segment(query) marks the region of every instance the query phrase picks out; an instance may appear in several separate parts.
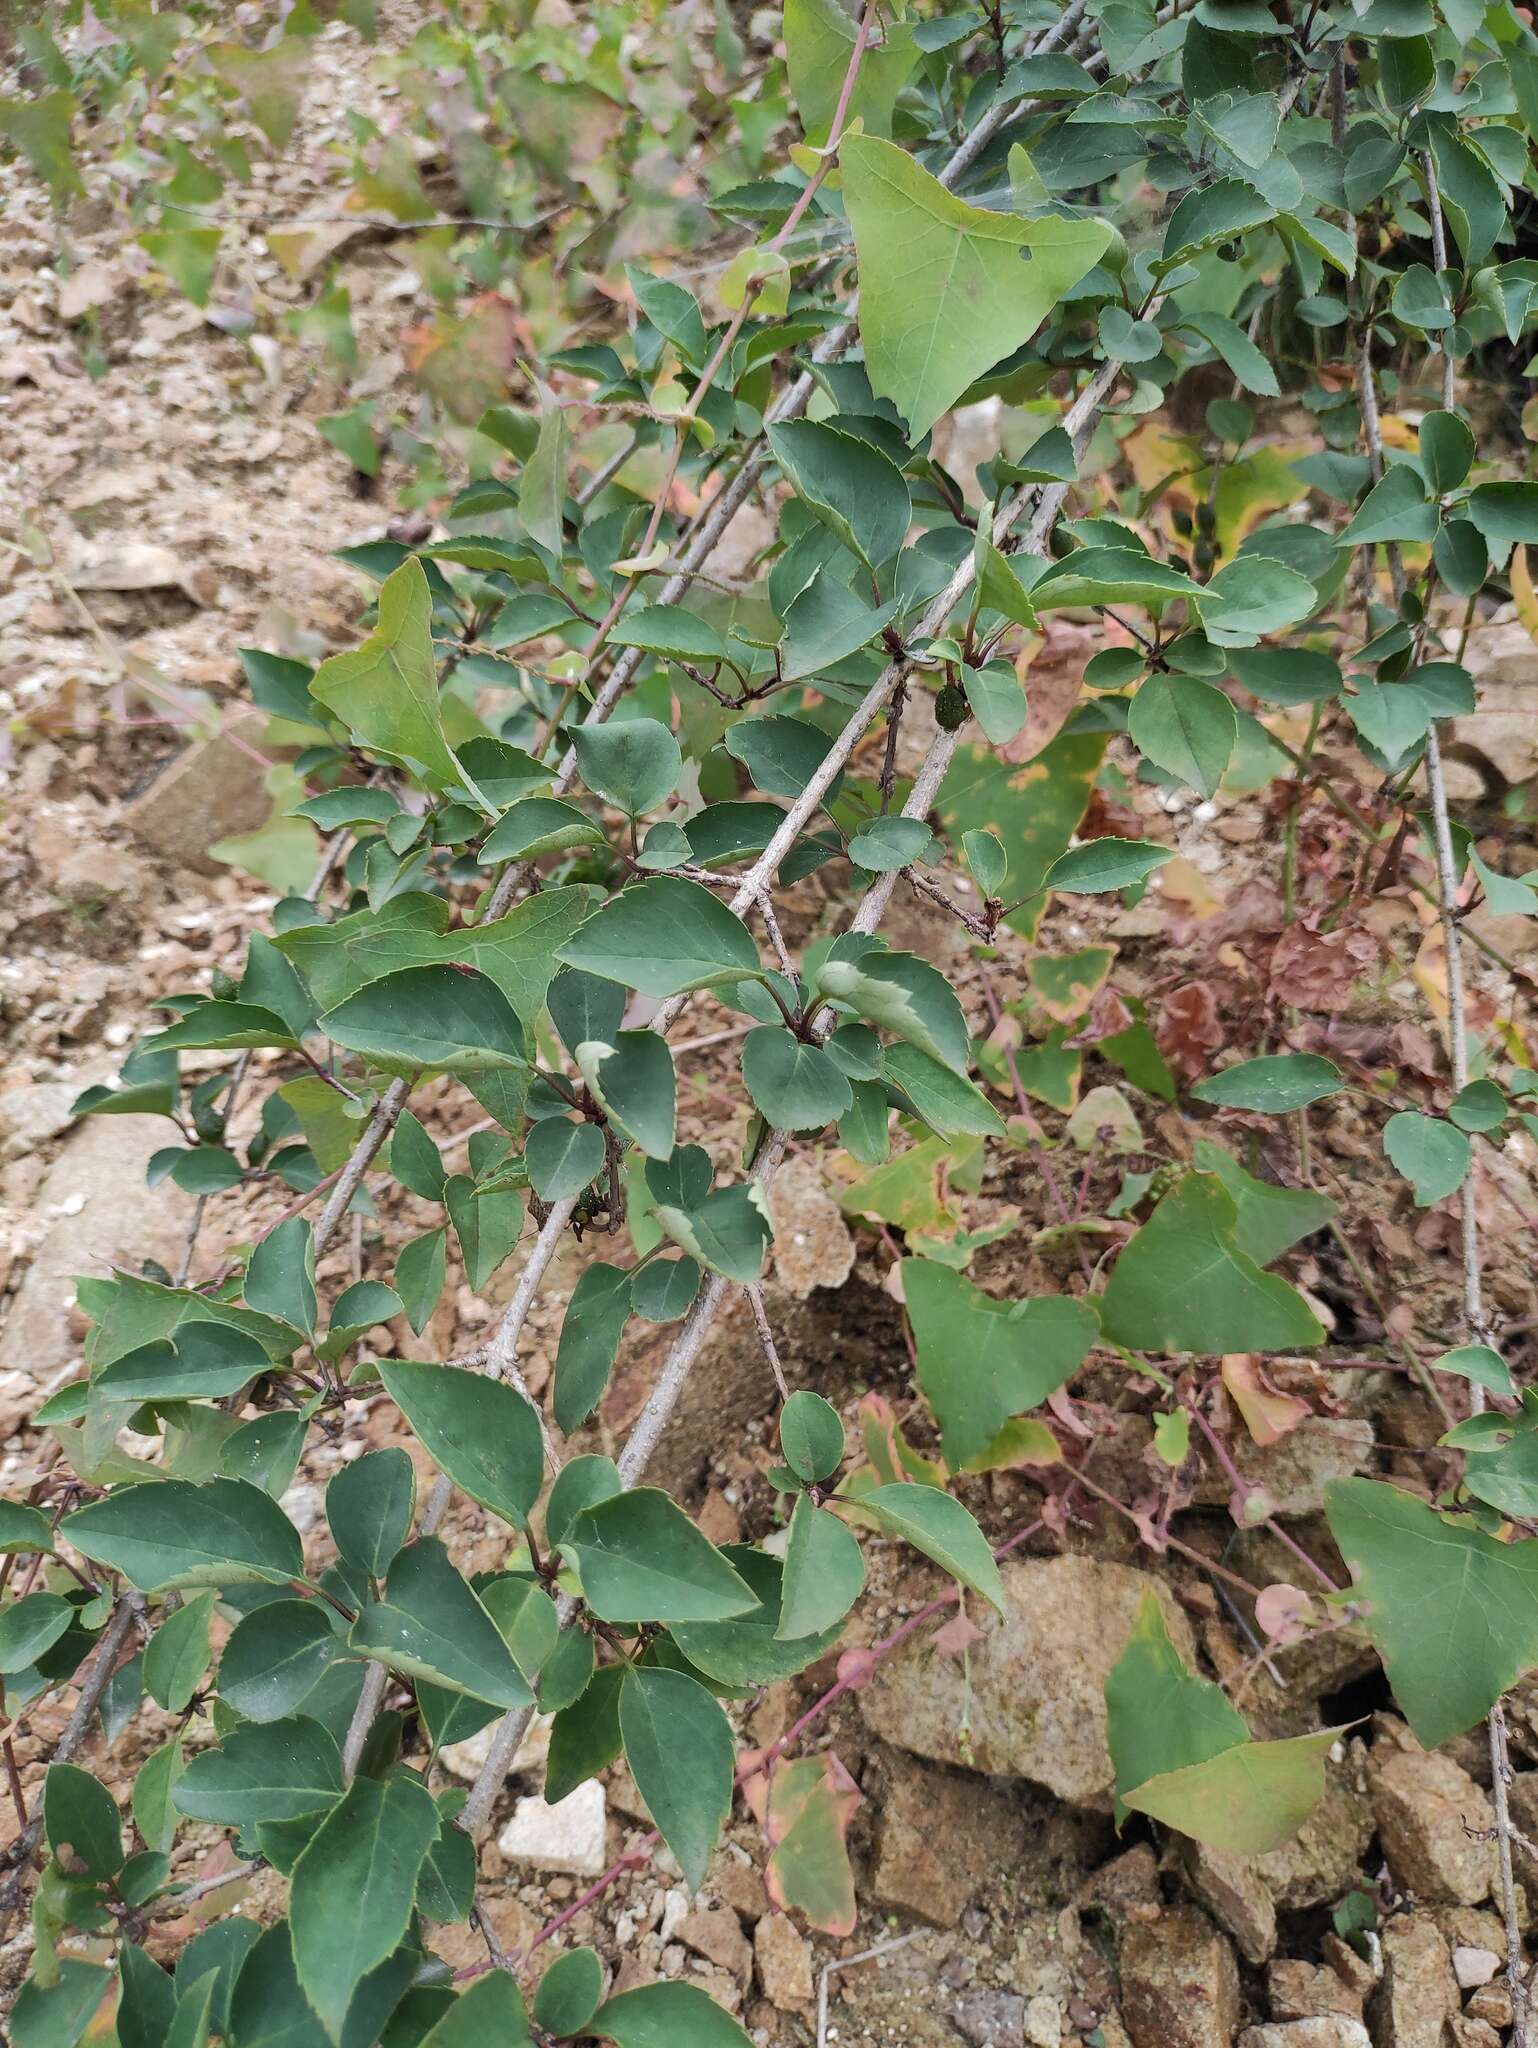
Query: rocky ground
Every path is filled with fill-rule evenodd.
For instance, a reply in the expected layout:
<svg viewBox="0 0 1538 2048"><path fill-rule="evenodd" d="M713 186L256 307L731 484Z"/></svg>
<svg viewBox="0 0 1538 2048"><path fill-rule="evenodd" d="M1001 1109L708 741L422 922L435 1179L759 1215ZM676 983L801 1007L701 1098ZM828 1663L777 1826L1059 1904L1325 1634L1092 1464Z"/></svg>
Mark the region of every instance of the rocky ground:
<svg viewBox="0 0 1538 2048"><path fill-rule="evenodd" d="M1487 1758L1476 1738L1424 1755L1392 1712L1374 1659L1345 1631L1257 1664L1244 1625L1198 1560L1224 1561L1261 1584L1288 1576L1271 1535L1234 1531L1222 1474L1205 1470L1172 1525L1194 1556L1155 1555L1125 1519L1052 1513L1006 1567L1012 1611L959 1651L923 1629L817 1730L854 1780L858 1927L843 1943L808 1933L769 1904L758 1825L740 1811L701 1896L690 1901L665 1853L624 1878L559 1937L597 1943L622 1984L684 1974L705 1984L774 2048L816 2040L818 1985L828 1988L827 2042L992 2047L1492 2048L1511 2019L1498 1968ZM149 1119L69 1120L74 1095L111 1072L158 998L236 962L274 892L207 851L266 818L275 764L242 701L235 650L244 643L315 656L349 641L365 588L331 551L385 531L391 478L368 504L313 422L341 400L324 371L264 317L306 295L254 239L236 248L261 347L158 291L104 209L77 208L66 225L77 267L62 279L37 191L11 172L0 293L0 469L13 477L0 543L0 672L9 791L0 825L0 1002L12 1053L0 1091L0 1485L24 1488L48 1451L27 1415L80 1365L73 1276L148 1260L179 1270L193 1206L167 1187L146 1199L143 1167L162 1136ZM1258 1734L1340 1725L1325 1801L1296 1842L1250 1865L1190 1846L1136 1819L1118 1836L1111 1819L1102 1684L1146 1586L1158 1589L1181 1647L1239 1688ZM789 1376L852 1411L873 1392L910 1417L914 1394L882 1236L845 1215L838 1166L800 1155L780 1180L772 1309ZM1117 988L1153 1001L1222 978L1262 913L1276 830L1263 793L1210 814L1142 792L1142 831L1180 846L1158 909L1056 913L1044 943L1115 945ZM1451 1219L1406 1209L1351 1110L1323 1123L1315 1161L1389 1307L1381 1321L1327 1240L1296 1268L1340 1350L1455 1321ZM1332 1561L1319 1487L1341 1471L1424 1477L1441 1424L1395 1372L1319 1373L1297 1363L1313 1417L1245 1467L1316 1556ZM648 1827L622 1769L552 1812L542 1805L537 1730L482 1857L486 1909L504 1948L517 1948ZM773 1396L750 1325L730 1315L702 1363L657 1466L718 1541L774 1527L768 1435ZM1465 796L1485 795L1509 872L1538 864L1493 800L1538 771L1526 628L1500 618L1482 625L1471 652L1491 694L1457 739ZM1060 1290L1066 1268L1032 1154L954 1202L973 1226L1017 1211L1014 1231L979 1254L972 1276L1001 1294ZM1481 1184L1494 1301L1520 1373L1538 1308L1530 1258L1532 1144L1521 1138L1494 1161ZM421 287L397 238L365 230L341 254L374 391L401 386L400 337ZM1434 939L1413 903L1390 895L1374 911L1404 967L1381 974L1353 1027L1436 1061L1407 1018L1435 974ZM1110 1425L1096 1447L1100 1480L1125 1500L1147 1496L1156 1467L1141 1388L1091 1374L1082 1396ZM474 1343L516 1280L516 1257L479 1299L456 1271L430 1328L376 1332L378 1351L441 1359ZM321 1490L339 1463L392 1438L393 1410L360 1402L308 1459L286 1507L322 1545ZM742 1111L720 1085L724 1018L702 1006L686 1074L685 1134L727 1147ZM943 1589L929 1569L881 1548L849 1643L876 1640ZM281 1189L220 1195L203 1216L192 1270L205 1276L283 1206ZM386 1258L426 1215L399 1189L322 1266L323 1281ZM325 38L307 141L371 92L367 63L344 38ZM665 1348L661 1333L629 1348L586 1448L622 1439ZM1538 1685L1513 1700L1517 1822L1538 1836ZM1037 1516L1044 1489L1027 1473L971 1482L983 1525L1001 1534ZM744 1739L771 1742L833 1678L831 1664L746 1706ZM590 1249L571 1247L530 1327L529 1382L546 1384L561 1308ZM1519 963L1516 980L1480 979L1490 1013L1525 1015L1535 948L1519 920L1483 926ZM153 1710L89 1760L119 1790L161 1732ZM1191 1132L1152 1098L1136 1098L1150 1155L1186 1157ZM1057 647L1032 698L1067 709L1088 647ZM897 909L898 943L954 948L956 932L916 902ZM273 211L296 219L316 200L308 149L273 187ZM470 1508L446 1532L470 1565L496 1562L496 1537ZM261 1877L198 1908L266 1913L279 1892ZM46 1705L26 1719L18 1743L25 1784L56 1725ZM420 1111L446 1142L471 1122L446 1088ZM1121 1164L1097 1153L1084 1164L1085 1191L1103 1206ZM437 1946L456 1965L483 1953L469 1929L445 1929ZM1342 1901L1369 1894L1379 1925L1355 1933ZM983 992L959 948L954 974L975 1014ZM188 1851L189 1872L221 1868L211 1836ZM1009 994L1024 972L1018 945L994 971ZM1201 1003L1160 1013L1172 1045ZM808 932L827 908L809 886L798 914ZM156 1935L169 1958L192 1929L178 1920ZM476 1744L445 1761L472 1776Z"/></svg>

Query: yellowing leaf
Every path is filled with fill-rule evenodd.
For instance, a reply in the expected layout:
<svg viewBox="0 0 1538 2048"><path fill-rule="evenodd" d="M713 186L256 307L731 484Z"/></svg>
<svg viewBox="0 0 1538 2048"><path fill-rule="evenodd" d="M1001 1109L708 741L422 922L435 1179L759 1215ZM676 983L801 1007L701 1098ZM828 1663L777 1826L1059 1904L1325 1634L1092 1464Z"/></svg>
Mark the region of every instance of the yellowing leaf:
<svg viewBox="0 0 1538 2048"><path fill-rule="evenodd" d="M421 562L412 556L385 580L378 595L378 624L358 649L323 662L310 685L313 698L349 729L355 740L440 789L469 784L444 736L431 632L432 596Z"/></svg>
<svg viewBox="0 0 1538 2048"><path fill-rule="evenodd" d="M904 150L864 134L849 137L839 149L845 195L859 262L861 328L867 372L876 395L892 399L916 438L961 397L969 385L1020 346L1103 255L1115 236L1107 223L1045 216L1031 219L985 211L953 196Z"/></svg>

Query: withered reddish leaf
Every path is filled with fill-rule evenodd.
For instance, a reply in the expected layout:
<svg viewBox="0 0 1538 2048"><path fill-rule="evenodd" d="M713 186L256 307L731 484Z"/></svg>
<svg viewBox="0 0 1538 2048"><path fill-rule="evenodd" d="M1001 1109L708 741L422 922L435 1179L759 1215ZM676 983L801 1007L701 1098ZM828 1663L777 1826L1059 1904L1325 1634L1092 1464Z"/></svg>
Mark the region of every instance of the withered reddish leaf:
<svg viewBox="0 0 1538 2048"><path fill-rule="evenodd" d="M1375 964L1380 950L1376 937L1361 923L1346 918L1328 931L1317 931L1301 921L1282 933L1273 952L1270 967L1270 988L1277 1000L1300 1009L1335 1013L1348 1008L1357 980Z"/></svg>
<svg viewBox="0 0 1538 2048"><path fill-rule="evenodd" d="M1262 1371L1258 1358L1253 1354L1230 1354L1223 1357L1221 1369L1224 1384L1239 1410L1252 1439L1263 1448L1274 1444L1296 1427L1312 1412L1306 1402L1294 1395L1284 1393L1274 1387Z"/></svg>
<svg viewBox="0 0 1538 2048"><path fill-rule="evenodd" d="M1188 1076L1204 1072L1209 1064L1209 1054L1223 1046L1227 1038L1219 1017L1216 993L1206 982L1191 981L1167 994L1161 1002L1155 1036L1161 1052L1172 1067L1182 1068Z"/></svg>

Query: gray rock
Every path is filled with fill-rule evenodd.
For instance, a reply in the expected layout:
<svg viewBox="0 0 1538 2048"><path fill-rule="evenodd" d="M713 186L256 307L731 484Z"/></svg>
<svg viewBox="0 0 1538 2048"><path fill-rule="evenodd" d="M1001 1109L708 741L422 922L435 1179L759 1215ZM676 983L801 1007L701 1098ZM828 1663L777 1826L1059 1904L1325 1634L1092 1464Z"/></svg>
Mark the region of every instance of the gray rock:
<svg viewBox="0 0 1538 2048"><path fill-rule="evenodd" d="M1072 1556L1007 1563L1002 1567L1009 1614L976 1616L984 1638L972 1647L966 1670L958 1659L936 1655L922 1636L885 1663L857 1696L866 1724L884 1738L920 1755L994 1775L1029 1778L1074 1804L1106 1808L1114 1777L1106 1742L1105 1680L1126 1645L1139 1604L1150 1589L1161 1601L1176 1649L1190 1663L1196 1653L1189 1624L1162 1579L1129 1566Z"/></svg>
<svg viewBox="0 0 1538 2048"><path fill-rule="evenodd" d="M1273 1503L1275 1515L1289 1519L1309 1516L1323 1511L1325 1487L1333 1480L1353 1474L1366 1464L1375 1441L1372 1423L1364 1417L1310 1416L1273 1445L1261 1448L1245 1435L1236 1447L1235 1464L1246 1481L1263 1488Z"/></svg>
<svg viewBox="0 0 1538 2048"><path fill-rule="evenodd" d="M1382 1738L1375 1744L1369 1765L1369 1787L1385 1856L1396 1882L1419 1900L1475 1905L1489 1896L1496 1875L1497 1851L1494 1841L1472 1839L1469 1832L1493 1826L1493 1810L1486 1792L1447 1753L1422 1751L1405 1729L1398 1742Z"/></svg>
<svg viewBox="0 0 1538 2048"><path fill-rule="evenodd" d="M1258 1965L1269 1959L1277 1944L1276 1906L1253 1860L1191 1841L1184 1843L1183 1866L1188 1889L1232 1937L1245 1961Z"/></svg>
<svg viewBox="0 0 1538 2048"><path fill-rule="evenodd" d="M1324 2016L1249 2027L1239 2036L1238 2048L1374 2048L1367 2029L1361 2021L1346 2016Z"/></svg>
<svg viewBox="0 0 1538 2048"><path fill-rule="evenodd" d="M72 1082L41 1082L0 1091L0 1160L17 1159L43 1145L66 1129L71 1121L71 1104L81 1091L80 1084Z"/></svg>
<svg viewBox="0 0 1538 2048"><path fill-rule="evenodd" d="M144 1177L149 1157L165 1144L167 1126L158 1117L111 1117L87 1118L68 1138L33 1200L34 1211L51 1222L18 1288L0 1337L0 1368L28 1372L40 1387L60 1377L81 1349L69 1326L77 1275L104 1276L116 1265L136 1272L143 1258L154 1258L174 1272L193 1208L192 1199L166 1183L147 1199Z"/></svg>
<svg viewBox="0 0 1538 2048"><path fill-rule="evenodd" d="M1126 1929L1120 1949L1121 2014L1133 2048L1230 2048L1240 2015L1239 1979L1233 1951L1225 1937L1195 1908L1176 1908L1165 1912L1158 1920Z"/></svg>
<svg viewBox="0 0 1538 2048"><path fill-rule="evenodd" d="M896 1758L878 1808L871 1886L876 1903L883 1909L900 1912L942 1927L956 1927L970 1901L1004 1869L1015 1870L1026 1850L1026 1822L1015 1798L963 1777L912 1764L905 1758Z"/></svg>
<svg viewBox="0 0 1538 2048"><path fill-rule="evenodd" d="M122 821L140 842L173 864L208 876L228 872L207 853L210 844L255 830L265 822L273 808L260 751L266 720L262 713L245 713L234 719L227 729L206 740L196 742L168 764L151 784L123 808Z"/></svg>
<svg viewBox="0 0 1538 2048"><path fill-rule="evenodd" d="M1460 2000L1446 1940L1428 1917L1411 1915L1390 1920L1383 1929L1384 1977L1370 2007L1372 2037L1377 2048L1442 2048L1444 2023L1459 2012Z"/></svg>
<svg viewBox="0 0 1538 2048"><path fill-rule="evenodd" d="M953 2009L953 2018L958 2031L975 2048L1022 2048L1024 2038L1025 2000L1018 1995L1004 1991L983 1989L968 1992L958 1998Z"/></svg>

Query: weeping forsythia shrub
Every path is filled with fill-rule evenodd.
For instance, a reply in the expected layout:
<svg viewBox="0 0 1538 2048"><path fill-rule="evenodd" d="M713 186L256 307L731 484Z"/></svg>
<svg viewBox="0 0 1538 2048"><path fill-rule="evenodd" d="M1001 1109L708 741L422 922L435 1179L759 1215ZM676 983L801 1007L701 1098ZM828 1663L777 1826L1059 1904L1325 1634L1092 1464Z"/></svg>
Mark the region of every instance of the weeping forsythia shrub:
<svg viewBox="0 0 1538 2048"><path fill-rule="evenodd" d="M552 353L528 410L498 406L480 422L501 455L446 505L434 540L349 552L378 586L360 644L316 667L244 653L252 697L300 752L318 874L251 935L240 974L172 1002L82 1114L167 1118L150 1179L214 1194L259 1174L292 1192L290 1212L199 1281L90 1277L85 1372L37 1413L57 1454L28 1499L1 1508L0 1669L10 1716L72 1689L75 1714L0 1893L37 1937L13 2019L17 2048L74 2043L106 2002L123 2044L451 2044L600 2037L624 2048L714 2048L746 2038L736 2021L685 1983L606 1994L591 1950L562 1957L527 2009L505 1955L455 1977L433 1948L476 1908L477 1846L529 1715L554 1715L545 1791L553 1800L622 1756L688 1884L698 1887L740 1769L724 1702L803 1672L838 1643L877 1538L912 1547L955 1583L983 1624L1007 1594L986 1533L955 1482L1078 1454L1040 1412L1096 1352L1171 1390L1185 1358L1309 1352L1323 1343L1316 1305L1271 1266L1336 1213L1328 1197L1261 1181L1221 1141L1227 1118L1250 1132L1352 1086L1380 1130L1384 1155L1423 1207L1464 1187L1475 1147L1533 1122L1523 1041L1470 1037L1454 911L1476 888L1504 915L1538 910L1538 887L1490 868L1445 813L1438 721L1473 709L1458 627L1523 581L1521 548L1538 535L1521 449L1477 444L1469 392L1522 350L1535 325L1538 261L1522 253L1538 129L1538 39L1508 0L1009 0L987 12L918 0L855 16L835 0L786 0L783 56L801 135L762 175L716 192L713 215L741 252L703 303L645 266L609 280L635 318L609 339ZM821 1394L790 1394L778 1415L783 1543L716 1545L645 1472L678 1392L734 1290L756 1290L772 1239L765 1190L790 1137L835 1139L865 1177L870 1213L1005 1154L1007 1075L948 976L881 935L894 891L938 898L983 958L1033 935L1052 896L1144 890L1172 848L1100 830L1080 833L1114 741L1145 784L1214 796L1276 776L1330 774L1321 736L1350 741L1401 803L1390 837L1447 915L1452 1086L1421 1091L1290 1034L1284 1015L1255 1056L1218 1066L1185 1095L1203 1131L1188 1162L1113 1209L1122 1248L1074 1294L1005 1302L961 1270L970 1251L937 1202L908 1210L900 1280L936 1453L868 1418L851 1458L842 1416ZM1506 1519L1532 1513L1536 1411L1520 1399L1479 1305L1476 1241L1465 1343L1436 1360L1437 1385L1470 1410L1446 1443L1463 1455L1436 1503L1372 1477L1337 1482L1327 1498L1335 1544L1356 1578L1332 1605L1298 1594L1297 1631L1344 1615L1379 1649L1399 1706L1429 1745L1478 1723L1538 1657L1538 1546ZM1140 1615L1107 1693L1118 1808L1255 1855L1308 1816L1334 1732L1257 1741L1231 1699L1186 1668L1152 1602ZM822 1767L770 1782L775 1897L830 1929L855 1924L840 1865L847 1788ZM697 995L742 1022L733 1059L748 1128L740 1158L680 1142L671 1030ZM223 1829L239 1862L286 1881L288 1908L270 1924L217 1916L168 1972L145 1947L154 1919L203 1889L184 1848ZM472 1290L516 1258L517 1290L479 1352L458 1363L378 1357L364 1338L392 1320L423 1332L444 1289L450 1231ZM1038 766L1019 777L1020 659L1063 616L1116 622ZM330 1543L304 1545L281 1502L309 1445L360 1397L392 1403L421 1456L376 1449L338 1468L324 1496ZM570 1234L613 1231L570 1295L550 1387L532 1402L519 1371L519 1337L547 1266ZM339 1291L316 1283L316 1256L394 1182L438 1220ZM603 1399L628 1330L671 1332L654 1390L617 1457L569 1452ZM180 1720L137 1769L130 1812L73 1760L97 1715L111 1737L147 1699ZM67 200L68 108L7 100L4 133L51 163ZM773 508L775 544L724 584L710 573L734 512L757 493ZM1103 1053L1172 1101L1180 1077L1143 1020L1118 1018ZM454 1493L483 1509L505 1545L498 1569L470 1573L439 1532ZM997 442L964 476L940 452L956 408L996 399ZM803 950L786 947L776 903L814 872L837 913ZM480 1127L451 1167L419 1087L436 1076ZM437 1766L442 1745L492 1730L491 1758L467 1796ZM1172 1469L1189 1451L1189 1421L1162 1393L1155 1440ZM1285 445L1257 432L1265 405L1285 397ZM773 1783L795 1786L800 1850Z"/></svg>

